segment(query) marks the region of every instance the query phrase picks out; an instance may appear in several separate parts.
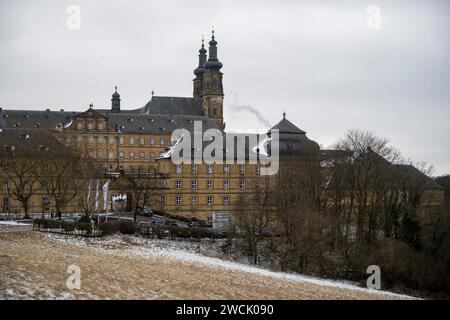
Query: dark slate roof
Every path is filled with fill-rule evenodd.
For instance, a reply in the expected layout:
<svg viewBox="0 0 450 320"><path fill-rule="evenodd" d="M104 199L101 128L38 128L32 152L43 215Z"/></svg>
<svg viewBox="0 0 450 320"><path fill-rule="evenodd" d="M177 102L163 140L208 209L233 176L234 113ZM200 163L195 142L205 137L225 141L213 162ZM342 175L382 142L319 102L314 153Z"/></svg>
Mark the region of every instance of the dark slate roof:
<svg viewBox="0 0 450 320"><path fill-rule="evenodd" d="M279 131L279 133L298 134L306 134L306 132L300 129L284 117L283 118L278 124L277 124L270 129L270 131L276 129L280 130Z"/></svg>
<svg viewBox="0 0 450 320"><path fill-rule="evenodd" d="M279 153L281 157L288 156L288 157L295 156L308 156L312 155L316 156L316 154L320 149L319 145L314 141L309 139L306 135L306 132L300 129L286 119L284 113L283 119L269 130L268 135L271 135L272 131L278 129L279 131ZM271 150L272 141L269 145L269 150Z"/></svg>
<svg viewBox="0 0 450 320"><path fill-rule="evenodd" d="M404 176L417 179L417 181L424 184L425 189L437 189L442 190L446 189L439 184L433 179L427 176L415 167L412 165L398 164L394 164L396 165L393 165L394 170L398 171L402 176Z"/></svg>
<svg viewBox="0 0 450 320"><path fill-rule="evenodd" d="M48 129L46 130L57 129L61 125L68 123L77 112L60 111L47 111L25 110L2 110L0 112L0 129L17 128L25 128Z"/></svg>
<svg viewBox="0 0 450 320"><path fill-rule="evenodd" d="M204 116L199 110L201 110L201 105L196 103L198 99L182 98L153 97L152 102L159 107L150 109L162 112L158 113L152 112L150 114L141 109L126 111L115 113L108 109L92 109L98 116L103 116L108 118L108 125L113 130L117 130L120 125L121 132L134 133L170 134L175 129L179 129L184 128L190 131L193 130L194 121L201 121L203 130L214 128L218 128L217 124L209 118ZM90 111L91 109L83 112L49 111L21 110L6 110L2 109L0 112L0 129L38 129L51 130L60 129L71 124L73 119ZM179 113L174 113L177 108L181 109ZM168 109L163 109L168 105Z"/></svg>
<svg viewBox="0 0 450 320"><path fill-rule="evenodd" d="M122 132L132 133L161 134L169 134L176 129L185 129L192 132L194 128L194 121L202 121L202 130L214 128L218 129L217 124L209 118L204 116L169 115L165 114L147 114L125 113L107 113L109 127L116 130L118 129Z"/></svg>
<svg viewBox="0 0 450 320"><path fill-rule="evenodd" d="M16 156L26 158L30 157L40 159L68 156L72 156L73 155L72 151L57 140L50 131L38 129L2 129L0 132L0 156L3 157Z"/></svg>
<svg viewBox="0 0 450 320"><path fill-rule="evenodd" d="M196 98L178 97L171 97L153 96L152 98L145 106L135 110L130 110L129 112L145 114L159 114L184 115L203 116L203 112L202 108L201 99Z"/></svg>
<svg viewBox="0 0 450 320"><path fill-rule="evenodd" d="M235 138L241 134L232 133L234 134L224 134L222 137L222 143L217 142L215 143L214 138L205 134L203 135L203 139L208 141L202 141L202 145L201 150L191 135L190 140L190 151L188 147L187 150L193 158L195 156L201 159L211 159L211 157L219 157L219 152L222 152L223 156L223 161L226 161L227 157L233 158L234 160L265 159L269 159L267 153L266 146L260 141L260 145L252 144L250 140L248 139L236 143ZM176 142L162 154L154 159L170 159L174 153L183 157L183 147L187 147L183 141L184 137L180 136ZM232 149L228 149L227 139L232 139L229 141L235 141L232 144ZM211 149L212 148L221 145L221 150ZM207 152L204 152L208 145L210 149ZM242 136L246 136L246 134L242 134Z"/></svg>

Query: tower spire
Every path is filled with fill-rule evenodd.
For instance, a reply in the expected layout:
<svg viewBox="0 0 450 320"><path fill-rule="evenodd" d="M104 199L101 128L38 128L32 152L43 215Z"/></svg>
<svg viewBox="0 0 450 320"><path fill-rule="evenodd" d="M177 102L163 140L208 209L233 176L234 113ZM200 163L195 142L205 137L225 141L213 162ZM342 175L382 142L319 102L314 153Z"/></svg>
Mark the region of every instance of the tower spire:
<svg viewBox="0 0 450 320"><path fill-rule="evenodd" d="M120 112L120 104L121 98L120 100L120 95L117 91L117 84L115 87L115 91L112 96L111 103L111 112L118 113Z"/></svg>
<svg viewBox="0 0 450 320"><path fill-rule="evenodd" d="M204 66L207 58L206 53L207 52L205 48L204 47L204 39L202 35L202 40L201 47L199 50L199 62L198 67L194 70L194 74L197 78L201 76L201 74L205 71Z"/></svg>
<svg viewBox="0 0 450 320"><path fill-rule="evenodd" d="M222 64L218 59L217 50L217 42L215 39L215 32L213 27L211 34L211 39L209 42L209 55L208 60L205 64L205 68L208 69L220 70L221 69L223 65Z"/></svg>

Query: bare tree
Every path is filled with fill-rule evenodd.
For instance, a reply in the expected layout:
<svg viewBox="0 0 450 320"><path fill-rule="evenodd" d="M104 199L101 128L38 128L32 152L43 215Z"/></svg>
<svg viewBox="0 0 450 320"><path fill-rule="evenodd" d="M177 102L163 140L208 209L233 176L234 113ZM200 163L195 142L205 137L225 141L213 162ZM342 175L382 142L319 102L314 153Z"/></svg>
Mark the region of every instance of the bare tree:
<svg viewBox="0 0 450 320"><path fill-rule="evenodd" d="M241 196L241 200L235 213L234 218L234 224L237 229L238 234L242 237L246 245L247 252L252 259L252 263L257 264L259 260L259 245L265 238L269 231L269 227L272 222L272 214L270 206L270 193L271 189L266 175L266 183L260 184L260 188L256 188L256 179L250 179L247 182L246 194Z"/></svg>
<svg viewBox="0 0 450 320"><path fill-rule="evenodd" d="M52 156L57 156L61 146L51 133L36 131L7 130L1 133L3 145L0 151L0 157L3 169L3 174L8 182L8 196L21 203L26 218L29 218L30 201L35 194L41 189L40 180L40 169L45 162Z"/></svg>
<svg viewBox="0 0 450 320"><path fill-rule="evenodd" d="M67 148L60 144L59 148L53 148L60 151L58 153L51 156L41 163L40 169L40 183L47 194L53 201L55 207L56 215L61 219L62 211L77 195L77 188L76 179L80 179L77 176L77 168L79 161L77 155Z"/></svg>
<svg viewBox="0 0 450 320"><path fill-rule="evenodd" d="M136 223L138 214L143 210L145 206L151 206L156 204L156 195L158 191L162 189L162 178L163 178L160 174L153 172L146 172L141 168L135 173L128 173L124 175L125 187L130 193L132 197L133 213L133 218Z"/></svg>

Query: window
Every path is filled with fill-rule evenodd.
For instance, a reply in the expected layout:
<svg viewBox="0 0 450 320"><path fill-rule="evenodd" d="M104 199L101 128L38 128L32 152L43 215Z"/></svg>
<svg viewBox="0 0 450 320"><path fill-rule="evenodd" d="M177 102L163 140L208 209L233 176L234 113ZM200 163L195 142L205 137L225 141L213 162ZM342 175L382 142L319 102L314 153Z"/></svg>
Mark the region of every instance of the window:
<svg viewBox="0 0 450 320"><path fill-rule="evenodd" d="M239 168L240 175L244 175L245 173L245 165L240 165Z"/></svg>
<svg viewBox="0 0 450 320"><path fill-rule="evenodd" d="M182 165L176 165L176 174L181 174L182 172Z"/></svg>
<svg viewBox="0 0 450 320"><path fill-rule="evenodd" d="M88 130L92 130L93 128L93 123L92 122L88 122L87 124L87 128Z"/></svg>
<svg viewBox="0 0 450 320"><path fill-rule="evenodd" d="M193 206L197 205L197 197L192 197L191 202L191 203Z"/></svg>
<svg viewBox="0 0 450 320"><path fill-rule="evenodd" d="M77 135L77 140L78 142L82 142L83 140L83 136L79 135L78 137Z"/></svg>
<svg viewBox="0 0 450 320"><path fill-rule="evenodd" d="M135 152L129 152L129 158L130 160L134 159L135 154L133 153Z"/></svg>
<svg viewBox="0 0 450 320"><path fill-rule="evenodd" d="M134 137L130 137L129 142L132 146L133 145L135 141Z"/></svg>
<svg viewBox="0 0 450 320"><path fill-rule="evenodd" d="M213 165L207 165L207 172L208 174L212 174L213 172Z"/></svg>
<svg viewBox="0 0 450 320"><path fill-rule="evenodd" d="M111 150L109 150L108 157L109 160L113 160L113 151Z"/></svg>
<svg viewBox="0 0 450 320"><path fill-rule="evenodd" d="M179 180L177 180L175 185L176 189L181 189L182 187L182 182Z"/></svg>
<svg viewBox="0 0 450 320"><path fill-rule="evenodd" d="M98 137L98 142L99 144L103 144L104 138L101 136Z"/></svg>
<svg viewBox="0 0 450 320"><path fill-rule="evenodd" d="M8 213L10 211L9 204L9 199L6 197L4 197L3 200L3 211L4 213Z"/></svg>
<svg viewBox="0 0 450 320"><path fill-rule="evenodd" d="M229 190L229 181L228 180L224 180L223 187L223 188L227 190L228 188Z"/></svg>
<svg viewBox="0 0 450 320"><path fill-rule="evenodd" d="M88 143L91 144L92 144L94 140L92 136L88 136Z"/></svg>
<svg viewBox="0 0 450 320"><path fill-rule="evenodd" d="M224 196L223 201L223 205L227 206L228 204L229 206L229 197L228 196Z"/></svg>
<svg viewBox="0 0 450 320"><path fill-rule="evenodd" d="M256 189L260 189L261 187L261 183L258 179L256 182Z"/></svg>
<svg viewBox="0 0 450 320"><path fill-rule="evenodd" d="M83 123L79 122L77 124L77 129L83 129Z"/></svg>
<svg viewBox="0 0 450 320"><path fill-rule="evenodd" d="M165 144L164 139L162 136L160 139L160 145L164 145Z"/></svg>
<svg viewBox="0 0 450 320"><path fill-rule="evenodd" d="M103 149L99 149L98 154L98 159L102 160L104 158L104 154Z"/></svg>
<svg viewBox="0 0 450 320"><path fill-rule="evenodd" d="M260 166L256 166L256 175L260 175L261 173L261 167Z"/></svg>
<svg viewBox="0 0 450 320"><path fill-rule="evenodd" d="M179 206L182 204L182 197L180 196L176 196L176 205Z"/></svg>
<svg viewBox="0 0 450 320"><path fill-rule="evenodd" d="M120 145L124 144L124 139L125 138L121 137L119 139L119 144L122 144Z"/></svg>
<svg viewBox="0 0 450 320"><path fill-rule="evenodd" d="M155 142L154 138L151 138L150 140L150 144L153 145L155 144Z"/></svg>
<svg viewBox="0 0 450 320"><path fill-rule="evenodd" d="M144 137L140 137L140 145L144 145L145 143L145 138Z"/></svg>
<svg viewBox="0 0 450 320"><path fill-rule="evenodd" d="M207 200L207 204L211 206L212 204L213 206L213 197L212 196L208 196Z"/></svg>
<svg viewBox="0 0 450 320"><path fill-rule="evenodd" d="M140 152L139 155L140 160L144 160L145 158L145 153L144 152Z"/></svg>
<svg viewBox="0 0 450 320"><path fill-rule="evenodd" d="M109 143L110 145L114 144L114 138L113 137L109 137Z"/></svg>
<svg viewBox="0 0 450 320"><path fill-rule="evenodd" d="M208 180L207 183L207 189L213 189L213 181L212 180Z"/></svg>
<svg viewBox="0 0 450 320"><path fill-rule="evenodd" d="M192 165L191 170L192 173L195 174L197 173L197 165Z"/></svg>
<svg viewBox="0 0 450 320"><path fill-rule="evenodd" d="M99 130L103 130L103 125L104 124L100 123L99 122L98 127Z"/></svg>
<svg viewBox="0 0 450 320"><path fill-rule="evenodd" d="M123 160L124 158L124 152L119 152L119 160Z"/></svg>
<svg viewBox="0 0 450 320"><path fill-rule="evenodd" d="M7 190L8 188L8 180L3 180L3 189Z"/></svg>
<svg viewBox="0 0 450 320"><path fill-rule="evenodd" d="M240 189L245 189L245 180L240 180Z"/></svg>
<svg viewBox="0 0 450 320"><path fill-rule="evenodd" d="M42 206L44 210L49 210L50 205L50 201L48 197L43 197L42 200Z"/></svg>
<svg viewBox="0 0 450 320"><path fill-rule="evenodd" d="M165 205L166 204L166 200L165 196L160 196L160 205Z"/></svg>
<svg viewBox="0 0 450 320"><path fill-rule="evenodd" d="M23 186L25 190L29 190L30 188L30 186L29 181L24 181L23 184Z"/></svg>
<svg viewBox="0 0 450 320"><path fill-rule="evenodd" d="M197 189L197 181L196 180L192 180L191 183L192 189Z"/></svg>
<svg viewBox="0 0 450 320"><path fill-rule="evenodd" d="M228 174L230 172L230 168L229 165L224 165L223 168L223 173Z"/></svg>

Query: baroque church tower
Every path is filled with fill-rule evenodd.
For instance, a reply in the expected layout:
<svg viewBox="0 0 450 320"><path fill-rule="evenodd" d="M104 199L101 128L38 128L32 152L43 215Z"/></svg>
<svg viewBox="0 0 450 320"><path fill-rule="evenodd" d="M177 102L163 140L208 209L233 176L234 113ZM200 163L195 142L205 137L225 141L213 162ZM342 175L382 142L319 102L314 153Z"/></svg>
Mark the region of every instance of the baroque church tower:
<svg viewBox="0 0 450 320"><path fill-rule="evenodd" d="M217 42L215 39L214 31L213 29L211 40L209 43L209 56L207 61L206 58L206 52L202 39L202 45L199 51L199 66L193 71L196 77L193 81L194 87L193 97L202 99L202 106L204 115L209 117L218 125L221 130L225 129L225 124L223 121L223 96L224 98L222 80L223 74L220 70L223 65L218 59L217 52Z"/></svg>

